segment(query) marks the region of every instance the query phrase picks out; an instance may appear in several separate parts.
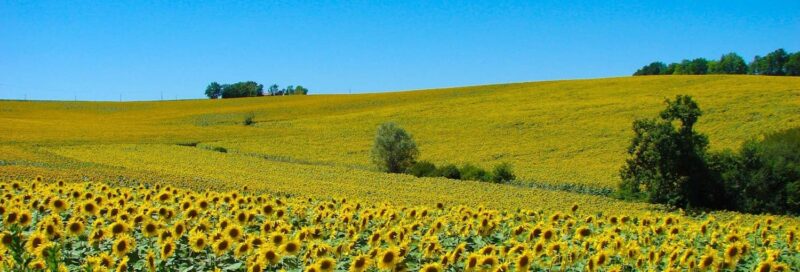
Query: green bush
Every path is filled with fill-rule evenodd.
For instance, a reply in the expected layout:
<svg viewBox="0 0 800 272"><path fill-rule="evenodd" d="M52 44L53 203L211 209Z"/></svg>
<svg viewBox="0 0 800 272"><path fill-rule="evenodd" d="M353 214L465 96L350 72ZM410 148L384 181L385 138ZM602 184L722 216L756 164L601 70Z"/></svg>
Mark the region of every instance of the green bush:
<svg viewBox="0 0 800 272"><path fill-rule="evenodd" d="M248 126L255 124L254 117L255 119L255 115L252 113L248 113L250 114L245 115L245 117L243 121L243 125Z"/></svg>
<svg viewBox="0 0 800 272"><path fill-rule="evenodd" d="M461 174L459 170L456 166L452 164L449 164L437 169L436 174L436 176L443 177L450 179L461 179Z"/></svg>
<svg viewBox="0 0 800 272"><path fill-rule="evenodd" d="M711 168L716 174L717 178L723 182L727 198L727 208L750 213L800 213L800 128L795 128L768 135L762 141L750 140L744 143L737 154L727 151L717 153L710 155L708 160Z"/></svg>
<svg viewBox="0 0 800 272"><path fill-rule="evenodd" d="M489 181L493 180L492 179L492 175L487 171L471 164L467 163L468 164L463 165L460 170L461 178L463 180Z"/></svg>
<svg viewBox="0 0 800 272"><path fill-rule="evenodd" d="M432 177L436 175L437 170L435 164L427 161L418 161L408 169L406 172L417 177Z"/></svg>
<svg viewBox="0 0 800 272"><path fill-rule="evenodd" d="M507 163L502 163L497 165L493 168L492 175L492 181L496 183L505 183L513 181L517 178L513 173L512 166Z"/></svg>

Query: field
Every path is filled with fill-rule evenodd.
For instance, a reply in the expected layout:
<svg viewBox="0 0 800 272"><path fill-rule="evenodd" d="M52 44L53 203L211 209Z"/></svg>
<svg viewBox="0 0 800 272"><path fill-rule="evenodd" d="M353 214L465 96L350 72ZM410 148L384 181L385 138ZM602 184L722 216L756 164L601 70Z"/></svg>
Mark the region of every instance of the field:
<svg viewBox="0 0 800 272"><path fill-rule="evenodd" d="M710 136L712 149L737 148L744 140L784 128L800 126L800 79L787 77L737 76L657 76L523 83L377 94L268 97L236 99L141 102L84 102L0 101L0 191L2 197L3 265L24 264L23 268L57 263L69 271L89 267L104 271L126 264L133 269L166 271L174 269L239 271L257 266L266 270L396 270L455 271L557 270L570 271L732 269L745 272L758 268L786 269L800 267L800 244L796 238L800 221L795 217L750 215L727 212L688 215L659 206L558 190L541 189L542 185L574 184L600 189L615 188L635 118L654 117L666 99L682 93L692 95L705 112L696 129ZM379 173L370 162L369 151L378 124L394 121L410 132L420 147L421 159L437 163L474 164L487 168L502 162L511 163L522 184L507 185ZM248 127L241 123L251 114L256 123ZM201 237L207 246L191 246ZM287 242L296 243L297 251L287 249ZM54 200L63 200L64 207L54 207ZM24 213L30 222L19 222ZM116 250L124 242L127 250ZM90 203L96 211L85 210Z"/></svg>

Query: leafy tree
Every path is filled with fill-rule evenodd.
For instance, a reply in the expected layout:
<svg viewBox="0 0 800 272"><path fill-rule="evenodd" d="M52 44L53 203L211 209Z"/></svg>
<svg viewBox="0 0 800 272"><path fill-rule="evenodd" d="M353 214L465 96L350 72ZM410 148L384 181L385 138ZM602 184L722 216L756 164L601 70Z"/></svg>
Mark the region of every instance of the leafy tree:
<svg viewBox="0 0 800 272"><path fill-rule="evenodd" d="M294 93L294 87L291 85L289 85L282 90L283 95L293 95Z"/></svg>
<svg viewBox="0 0 800 272"><path fill-rule="evenodd" d="M272 84L268 89L268 95L272 96L277 95L277 94L279 91L279 86L276 84Z"/></svg>
<svg viewBox="0 0 800 272"><path fill-rule="evenodd" d="M723 55L718 62L715 69L714 73L723 74L745 74L747 71L747 65L742 57L735 53L731 52L731 53Z"/></svg>
<svg viewBox="0 0 800 272"><path fill-rule="evenodd" d="M263 95L263 85L257 83L252 81L248 81L246 82L238 82L233 84L229 84L223 85L221 94L222 98L251 97Z"/></svg>
<svg viewBox="0 0 800 272"><path fill-rule="evenodd" d="M778 49L762 57L756 56L751 64L751 74L768 75L775 75L779 76L787 74L784 68L790 57L784 49Z"/></svg>
<svg viewBox="0 0 800 272"><path fill-rule="evenodd" d="M788 60L784 66L785 75L790 76L800 76L800 52L796 52L792 54L791 55Z"/></svg>
<svg viewBox="0 0 800 272"><path fill-rule="evenodd" d="M507 163L502 163L497 165L493 168L492 175L492 180L497 183L506 183L512 181L516 179L516 177L513 172L511 165Z"/></svg>
<svg viewBox="0 0 800 272"><path fill-rule="evenodd" d="M746 141L740 149L739 154L734 154L728 150L709 156L709 164L723 182L728 201L727 208L752 213L800 213L800 128L795 128L768 135L762 141L752 140Z"/></svg>
<svg viewBox="0 0 800 272"><path fill-rule="evenodd" d="M659 114L660 119L641 119L634 122L634 136L628 149L629 157L621 170L620 190L625 197L642 197L654 203L664 203L677 206L698 206L713 207L721 196L719 185L715 184L704 161L708 143L707 137L694 131L693 127L702 112L690 96L680 95L673 100L666 100L667 108Z"/></svg>
<svg viewBox="0 0 800 272"><path fill-rule="evenodd" d="M299 85L294 88L294 94L297 95L307 95L308 91L309 90Z"/></svg>
<svg viewBox="0 0 800 272"><path fill-rule="evenodd" d="M394 123L384 123L379 126L371 152L371 159L381 171L392 173L402 173L414 164L416 158L419 153L416 144L410 135L403 129Z"/></svg>
<svg viewBox="0 0 800 272"><path fill-rule="evenodd" d="M222 92L222 87L219 83L215 82L211 82L207 87L205 93L205 95L211 99L216 99L220 97Z"/></svg>
<svg viewBox="0 0 800 272"><path fill-rule="evenodd" d="M638 70L634 73L634 76L645 75L657 75L666 74L667 68L667 67L664 63L660 62L653 62L648 65L645 66Z"/></svg>

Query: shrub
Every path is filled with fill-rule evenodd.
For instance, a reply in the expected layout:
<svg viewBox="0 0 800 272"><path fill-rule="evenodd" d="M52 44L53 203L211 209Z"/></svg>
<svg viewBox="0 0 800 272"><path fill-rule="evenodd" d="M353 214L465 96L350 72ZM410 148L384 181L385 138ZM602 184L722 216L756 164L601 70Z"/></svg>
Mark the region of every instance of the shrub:
<svg viewBox="0 0 800 272"><path fill-rule="evenodd" d="M250 114L245 115L245 117L243 121L243 125L248 126L255 124L254 117L255 119L255 115L252 113L248 113Z"/></svg>
<svg viewBox="0 0 800 272"><path fill-rule="evenodd" d="M406 172L417 177L432 177L436 175L436 167L433 163L426 161L418 161L408 169Z"/></svg>
<svg viewBox="0 0 800 272"><path fill-rule="evenodd" d="M492 175L492 181L499 183L506 183L512 181L516 179L515 175L513 174L513 170L511 165L507 163L502 163L497 165L493 168Z"/></svg>
<svg viewBox="0 0 800 272"><path fill-rule="evenodd" d="M739 154L734 154L729 151L712 154L709 158L709 164L717 175L718 179L722 180L728 200L726 204L728 208L751 213L800 213L800 128L795 128L766 136L762 141L750 140L745 142L740 149Z"/></svg>
<svg viewBox="0 0 800 272"><path fill-rule="evenodd" d="M227 153L227 149L223 147L214 147L210 150L222 153Z"/></svg>
<svg viewBox="0 0 800 272"><path fill-rule="evenodd" d="M465 164L460 168L461 179L465 180L488 181L492 180L491 174L487 171L471 164Z"/></svg>
<svg viewBox="0 0 800 272"><path fill-rule="evenodd" d="M371 158L380 171L392 173L403 173L415 163L415 159L419 152L416 145L411 136L405 130L393 123L384 123L379 126L371 152Z"/></svg>
<svg viewBox="0 0 800 272"><path fill-rule="evenodd" d="M459 170L456 166L452 164L449 164L442 167L438 168L436 172L436 176L443 177L450 179L461 179L461 174Z"/></svg>

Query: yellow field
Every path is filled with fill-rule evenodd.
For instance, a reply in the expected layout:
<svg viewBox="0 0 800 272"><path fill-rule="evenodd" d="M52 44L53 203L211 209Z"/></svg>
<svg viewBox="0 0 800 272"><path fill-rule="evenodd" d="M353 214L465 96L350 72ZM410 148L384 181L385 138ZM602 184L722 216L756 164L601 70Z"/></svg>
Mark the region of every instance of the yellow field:
<svg viewBox="0 0 800 272"><path fill-rule="evenodd" d="M590 269L687 270L711 259L710 268L736 267L741 271L751 271L761 265L779 268L800 266L800 245L795 237L800 221L794 217L775 217L722 212L690 216L655 205L619 201L606 197L517 186L378 173L370 163L369 152L377 125L392 120L414 135L424 160L438 163L471 163L488 168L500 162L511 162L519 179L540 184L572 183L600 188L614 188L635 119L655 116L663 107L663 100L679 94L691 94L705 112L696 129L709 135L713 149L735 148L745 139L800 124L800 78L747 76L658 76L646 77L524 83L381 94L268 97L239 99L148 102L52 102L0 101L0 193L11 196L0 199L3 233L27 242L36 237L48 237L45 249L15 249L5 243L2 263L9 267L24 260L48 264L46 250L53 247L85 250L61 256L67 269L90 266L105 271L127 261L142 265L150 252L156 265L200 265L194 269L227 268L239 271L256 264L269 270L323 269L323 260L334 261L336 270L348 270L359 256L370 262L369 270L400 268L419 270L425 263L451 271L518 269L520 256L529 256L531 268L579 271ZM300 243L299 252L289 255L278 244L243 251L213 249L229 226L219 226L225 220L242 229L245 236L227 239L231 247L281 234ZM159 223L159 233L169 230L170 238L146 237L137 215ZM110 229L117 222L127 225L126 232L103 240L91 239L96 231ZM128 238L140 245L133 251L113 256L113 245ZM8 223L9 212L33 214L33 221L23 226ZM406 261L381 266L381 255L398 253ZM189 241L202 235L214 243L192 251ZM69 220L75 219L87 227L81 233L68 235ZM90 202L107 209L104 213L85 213L80 206ZM56 198L68 200L69 207L55 210L50 203ZM262 210L268 204L287 213L282 218ZM61 235L45 234L58 216ZM167 243L176 246L173 256L158 254ZM257 124L247 127L240 123L251 112ZM194 236L188 231L207 222L209 228ZM199 199L214 200L210 208L195 207ZM113 263L107 267L95 262L102 259L106 253ZM553 237L541 238L535 229L552 231ZM235 223L237 214L253 215L252 219ZM269 250L281 257L275 262L264 258ZM306 236L317 228L323 233L310 240ZM29 182L34 176L44 176L44 182ZM393 231L404 237L385 239ZM166 201L151 201L167 192ZM19 260L7 257L24 250ZM490 263L471 267L471 260ZM174 213L168 218L159 212L165 209ZM268 231L258 230L268 224L274 227ZM318 256L319 248L332 249ZM228 153L212 151L223 146ZM367 240L381 234L377 243ZM200 215L188 216L194 208Z"/></svg>
<svg viewBox="0 0 800 272"><path fill-rule="evenodd" d="M631 133L630 128L633 119L654 116L663 106L664 99L680 94L693 94L705 113L696 129L711 136L712 149L735 148L745 139L784 128L800 125L800 79L787 77L727 76L645 77L510 84L382 94L269 97L212 101L208 100L118 103L112 102L0 102L0 145L28 144L43 148L114 143L158 143L167 144L197 142L201 145L226 147L230 152L262 155L283 160L361 169L372 169L368 154L377 125L387 121L395 121L412 133L420 147L422 159L438 163L471 163L488 168L500 162L510 162L521 179L549 183L573 183L614 188ZM248 113L254 113L257 124L251 127L239 125ZM91 156L75 159L92 162Z"/></svg>

